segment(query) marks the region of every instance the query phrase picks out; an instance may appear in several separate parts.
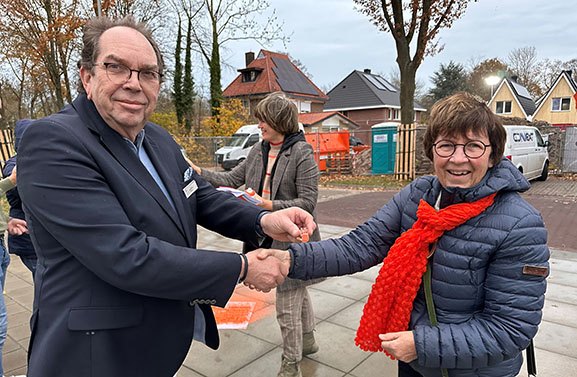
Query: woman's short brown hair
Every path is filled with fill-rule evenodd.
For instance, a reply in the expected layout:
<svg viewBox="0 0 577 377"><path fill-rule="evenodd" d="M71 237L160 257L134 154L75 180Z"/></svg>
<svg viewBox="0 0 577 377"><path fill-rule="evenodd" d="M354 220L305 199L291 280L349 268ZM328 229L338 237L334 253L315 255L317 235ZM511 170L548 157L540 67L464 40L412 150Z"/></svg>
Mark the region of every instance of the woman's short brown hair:
<svg viewBox="0 0 577 377"><path fill-rule="evenodd" d="M470 132L478 135L482 135L486 134L491 145L491 152L490 159L493 164L497 164L502 159L506 140L506 132L503 126L500 118L491 111L482 99L465 92L458 92L440 100L433 105L425 134L423 143L426 155L432 162L433 158L433 144L440 135L450 137L461 136L465 136Z"/></svg>
<svg viewBox="0 0 577 377"><path fill-rule="evenodd" d="M115 27L126 27L131 28L141 33L149 42L153 48L157 58L158 73L163 74L164 66L163 58L160 50L152 35L151 31L144 23L136 21L133 17L129 15L121 19L111 19L105 16L95 17L89 20L84 27L83 32L83 48L81 54L81 59L78 63L78 68L82 67L91 71L95 65L97 56L100 52L99 44L99 40L103 33L108 30ZM85 89L80 79L78 83L77 89L79 93L85 93Z"/></svg>
<svg viewBox="0 0 577 377"><path fill-rule="evenodd" d="M298 122L298 112L295 104L288 99L282 92L277 92L270 94L260 101L256 107L255 116L258 120L266 123L277 132L283 135L294 133L299 131Z"/></svg>

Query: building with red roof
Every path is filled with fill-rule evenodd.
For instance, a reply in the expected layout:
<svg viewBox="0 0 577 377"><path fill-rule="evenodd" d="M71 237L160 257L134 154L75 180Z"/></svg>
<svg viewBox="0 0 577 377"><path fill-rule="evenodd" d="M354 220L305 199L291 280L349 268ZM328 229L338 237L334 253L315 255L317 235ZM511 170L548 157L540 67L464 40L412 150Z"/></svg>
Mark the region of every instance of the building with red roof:
<svg viewBox="0 0 577 377"><path fill-rule="evenodd" d="M255 59L253 51L245 54L246 67L238 70L239 74L223 92L223 98L238 98L242 100L244 107L250 110L251 120L256 121L254 117L254 109L257 103L267 95L274 92L284 92L296 105L300 113L317 112L323 112L324 103L330 99L291 61L288 55L269 51L261 50Z"/></svg>
<svg viewBox="0 0 577 377"><path fill-rule="evenodd" d="M322 132L331 131L354 130L358 129L360 127L356 122L340 113L340 112L333 111L331 112L325 112L303 113L299 114L299 121L305 128L306 132Z"/></svg>

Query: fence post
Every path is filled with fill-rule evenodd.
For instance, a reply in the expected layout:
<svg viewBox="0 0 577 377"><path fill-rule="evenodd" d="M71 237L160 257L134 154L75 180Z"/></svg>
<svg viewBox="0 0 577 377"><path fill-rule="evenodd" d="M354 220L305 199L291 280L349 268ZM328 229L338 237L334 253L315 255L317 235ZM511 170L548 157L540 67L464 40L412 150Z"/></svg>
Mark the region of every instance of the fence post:
<svg viewBox="0 0 577 377"><path fill-rule="evenodd" d="M413 180L415 177L415 159L416 137L416 124L399 124L397 132L396 157L395 162L395 179L400 180Z"/></svg>
<svg viewBox="0 0 577 377"><path fill-rule="evenodd" d="M13 131L11 128L1 129L0 138L1 138L0 143L0 152L1 156L0 157L1 161L0 165L0 169L3 169L5 162L11 157L15 154L14 148L14 144Z"/></svg>

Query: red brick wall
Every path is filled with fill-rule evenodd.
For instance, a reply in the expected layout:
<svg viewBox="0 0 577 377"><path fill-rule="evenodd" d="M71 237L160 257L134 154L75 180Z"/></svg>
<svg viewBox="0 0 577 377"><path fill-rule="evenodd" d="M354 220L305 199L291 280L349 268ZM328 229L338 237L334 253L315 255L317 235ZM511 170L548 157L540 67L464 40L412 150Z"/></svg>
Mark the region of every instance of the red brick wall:
<svg viewBox="0 0 577 377"><path fill-rule="evenodd" d="M324 104L324 102L312 102L311 105L311 112L323 112Z"/></svg>
<svg viewBox="0 0 577 377"><path fill-rule="evenodd" d="M385 109L381 108L379 109L375 109L353 110L346 112L348 117L354 121L360 126L360 130L371 130L371 126L380 123L387 121L385 118ZM358 136L366 145L370 145L370 137L371 137L369 132L361 132Z"/></svg>

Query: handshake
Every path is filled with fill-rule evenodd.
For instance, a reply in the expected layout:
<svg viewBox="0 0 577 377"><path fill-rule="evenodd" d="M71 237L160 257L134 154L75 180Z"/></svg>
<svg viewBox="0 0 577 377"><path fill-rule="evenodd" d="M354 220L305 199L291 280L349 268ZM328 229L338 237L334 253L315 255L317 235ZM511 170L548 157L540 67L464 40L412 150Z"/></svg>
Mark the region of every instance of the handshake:
<svg viewBox="0 0 577 377"><path fill-rule="evenodd" d="M248 268L244 284L252 289L260 291L267 292L281 284L285 279L288 274L291 264L291 259L290 254L287 250L269 249L258 249L246 254L248 265L243 267ZM291 242L306 242L316 227L312 216L307 212L299 208L292 207L281 210L268 213L261 218L260 224L264 233L273 238L280 241Z"/></svg>
<svg viewBox="0 0 577 377"><path fill-rule="evenodd" d="M291 259L290 254L287 250L269 249L258 249L246 254L248 262L248 269L244 284L250 288L259 291L267 292L281 284L282 284L288 274L291 264Z"/></svg>

